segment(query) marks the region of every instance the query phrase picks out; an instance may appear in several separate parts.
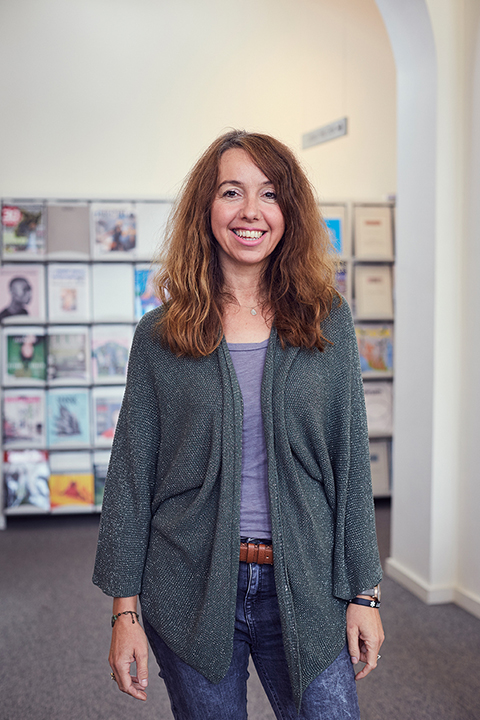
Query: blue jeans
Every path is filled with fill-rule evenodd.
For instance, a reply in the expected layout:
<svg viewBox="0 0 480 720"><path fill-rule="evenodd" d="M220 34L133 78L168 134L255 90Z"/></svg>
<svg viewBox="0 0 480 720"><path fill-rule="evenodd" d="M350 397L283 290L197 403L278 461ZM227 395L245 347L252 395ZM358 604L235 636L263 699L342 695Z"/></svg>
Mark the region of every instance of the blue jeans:
<svg viewBox="0 0 480 720"><path fill-rule="evenodd" d="M246 701L247 665L251 654L259 677L277 718L285 720L356 720L360 718L353 666L346 646L334 662L310 684L304 692L299 716L293 699L283 645L280 620L272 566L240 563L237 598L233 654L230 667L225 677L217 684L213 684L184 662L168 648L145 618L144 627L169 695L174 718L178 720L243 720L247 718Z"/></svg>

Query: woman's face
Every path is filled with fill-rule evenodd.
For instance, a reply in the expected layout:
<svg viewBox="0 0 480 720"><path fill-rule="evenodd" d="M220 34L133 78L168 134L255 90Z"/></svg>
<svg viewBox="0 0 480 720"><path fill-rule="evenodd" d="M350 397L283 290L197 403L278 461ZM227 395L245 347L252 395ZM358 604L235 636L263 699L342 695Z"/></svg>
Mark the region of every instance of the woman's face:
<svg viewBox="0 0 480 720"><path fill-rule="evenodd" d="M211 226L214 235L219 244L219 257L223 268L237 269L241 266L262 266L263 262L272 252L283 236L285 227L284 219L276 198L275 188L271 182L253 162L248 154L243 150L234 148L226 151L220 158L218 184L211 210Z"/></svg>

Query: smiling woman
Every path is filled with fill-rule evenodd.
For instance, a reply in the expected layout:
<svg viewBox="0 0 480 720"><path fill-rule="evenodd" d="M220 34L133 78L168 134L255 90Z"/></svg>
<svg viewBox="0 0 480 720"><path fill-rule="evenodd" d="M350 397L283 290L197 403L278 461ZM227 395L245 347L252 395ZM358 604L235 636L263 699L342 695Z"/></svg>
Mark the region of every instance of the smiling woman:
<svg viewBox="0 0 480 720"><path fill-rule="evenodd" d="M276 716L284 720L329 718L359 720L353 663L367 663L356 676L359 680L375 668L383 631L378 611L380 568L375 532L366 416L356 338L349 308L333 287L334 256L309 183L290 149L269 136L233 130L213 143L189 175L170 224L168 253L156 286L165 304L145 315L138 324L130 356L126 390L118 423L106 482L94 581L114 598L110 663L120 690L146 700L148 639L161 669L176 720L245 720L248 658L251 654ZM140 596L144 630L138 625L136 597ZM131 678L129 668L135 659L138 673Z"/></svg>

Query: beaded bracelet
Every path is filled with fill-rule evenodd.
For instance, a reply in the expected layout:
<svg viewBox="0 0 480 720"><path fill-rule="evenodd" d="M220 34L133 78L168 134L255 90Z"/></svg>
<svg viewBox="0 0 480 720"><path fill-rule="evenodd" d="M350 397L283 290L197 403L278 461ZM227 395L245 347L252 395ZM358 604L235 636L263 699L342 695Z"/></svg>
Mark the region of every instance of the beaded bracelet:
<svg viewBox="0 0 480 720"><path fill-rule="evenodd" d="M138 623L139 618L139 614L134 611L124 611L112 616L111 620L111 624L112 628L113 628L116 621L120 615L124 615L131 614L132 624L135 624L135 620L134 615L136 618Z"/></svg>

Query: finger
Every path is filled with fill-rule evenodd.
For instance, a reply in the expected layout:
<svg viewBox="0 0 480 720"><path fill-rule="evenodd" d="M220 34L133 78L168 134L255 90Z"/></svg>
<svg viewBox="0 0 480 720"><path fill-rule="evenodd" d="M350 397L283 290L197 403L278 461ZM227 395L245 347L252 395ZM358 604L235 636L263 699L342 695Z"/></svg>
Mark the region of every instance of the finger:
<svg viewBox="0 0 480 720"><path fill-rule="evenodd" d="M148 685L148 651L144 650L145 651L137 651L135 654L137 670L136 678L138 683L142 688L146 688Z"/></svg>
<svg viewBox="0 0 480 720"><path fill-rule="evenodd" d="M115 679L119 689L123 692L130 695L136 699L145 700L147 699L146 693L138 683L138 677L132 677L129 672L129 666L116 665L111 663L111 665Z"/></svg>
<svg viewBox="0 0 480 720"><path fill-rule="evenodd" d="M358 628L354 627L350 628L347 625L347 641L349 653L353 664L358 664L360 657L360 652L359 641Z"/></svg>
<svg viewBox="0 0 480 720"><path fill-rule="evenodd" d="M363 669L356 674L356 680L360 680L367 676L371 671L377 667L378 654L376 650L369 648L366 653L361 656L362 662L366 663Z"/></svg>

